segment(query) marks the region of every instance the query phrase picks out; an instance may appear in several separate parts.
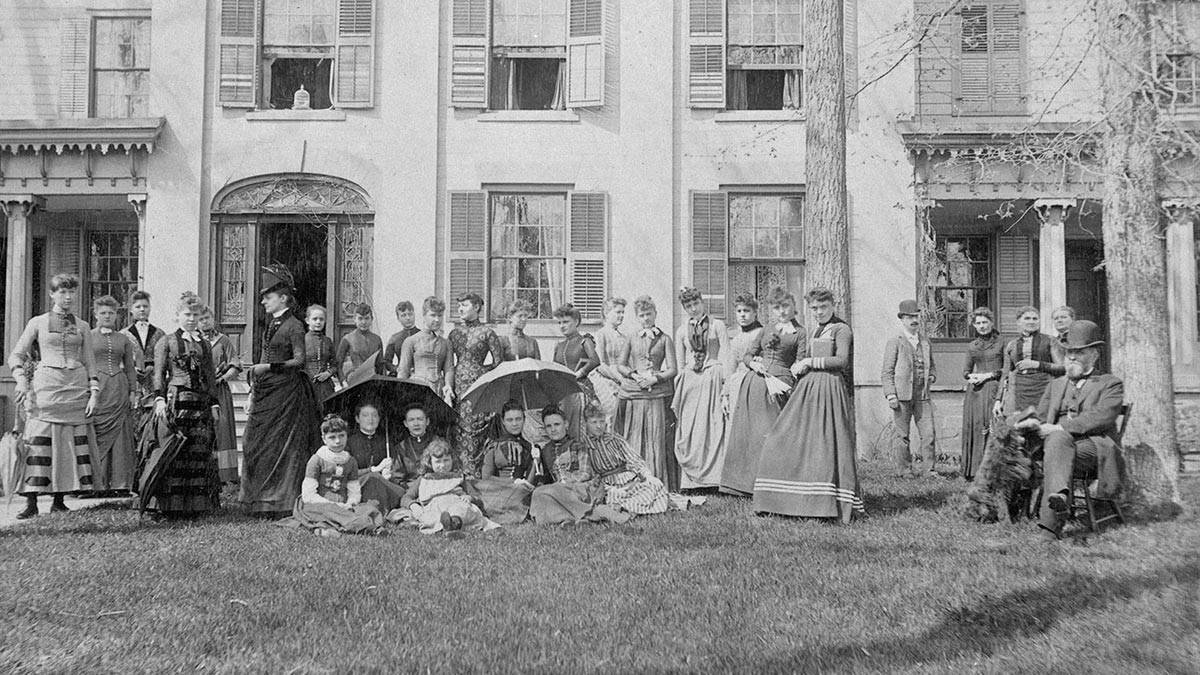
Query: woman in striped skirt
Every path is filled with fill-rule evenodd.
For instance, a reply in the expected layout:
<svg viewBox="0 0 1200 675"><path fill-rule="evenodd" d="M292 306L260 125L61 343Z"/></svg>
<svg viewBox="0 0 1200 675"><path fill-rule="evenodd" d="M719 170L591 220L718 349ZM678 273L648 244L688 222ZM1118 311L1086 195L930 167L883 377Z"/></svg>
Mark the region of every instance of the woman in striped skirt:
<svg viewBox="0 0 1200 675"><path fill-rule="evenodd" d="M93 428L88 419L98 406L100 387L96 372L89 325L72 314L80 281L73 275L57 274L50 281L51 311L29 321L8 361L16 382L15 397L19 405L23 405L28 417L25 432L27 451L24 481L19 490L27 499L27 507L15 517L25 519L38 515L37 496L44 494L53 494L51 512L68 511L63 501L65 494L92 490L91 454L97 449ZM31 378L25 368L35 362Z"/></svg>
<svg viewBox="0 0 1200 675"><path fill-rule="evenodd" d="M604 409L593 403L586 408L584 413L586 433L584 444L588 450L588 460L596 481L605 489L605 503L612 506L636 515L658 514L668 510L670 503L668 491L661 481L652 475L647 465L633 448L622 438L606 431L607 419Z"/></svg>
<svg viewBox="0 0 1200 675"><path fill-rule="evenodd" d="M197 295L184 292L177 305L178 330L163 337L155 346L154 384L156 395L154 413L160 419L172 419L175 430L185 435L186 440L166 471L166 476L160 487L152 496L149 506L168 518L196 515L219 508L220 483L215 450L216 442L213 409L217 404L215 376L211 347L198 331L198 321L203 307Z"/></svg>

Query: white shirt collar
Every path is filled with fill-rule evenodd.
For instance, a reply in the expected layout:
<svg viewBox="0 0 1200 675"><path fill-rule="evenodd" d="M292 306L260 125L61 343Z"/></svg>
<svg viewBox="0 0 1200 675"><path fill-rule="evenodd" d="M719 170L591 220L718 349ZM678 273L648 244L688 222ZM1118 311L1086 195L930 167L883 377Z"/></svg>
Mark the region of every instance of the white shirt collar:
<svg viewBox="0 0 1200 675"><path fill-rule="evenodd" d="M283 309L277 311L277 312L273 313L273 318L278 318L288 311L288 307Z"/></svg>

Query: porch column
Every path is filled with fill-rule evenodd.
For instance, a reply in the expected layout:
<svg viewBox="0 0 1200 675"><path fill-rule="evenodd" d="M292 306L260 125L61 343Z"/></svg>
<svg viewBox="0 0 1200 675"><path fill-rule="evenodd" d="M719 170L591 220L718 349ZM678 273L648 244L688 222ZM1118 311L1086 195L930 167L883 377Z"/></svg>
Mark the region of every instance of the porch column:
<svg viewBox="0 0 1200 675"><path fill-rule="evenodd" d="M1196 204L1177 200L1163 200L1163 209L1167 213L1166 240L1168 276L1168 308L1173 361L1177 366L1189 366L1193 364L1198 340L1196 283L1197 279L1195 238L1193 229L1197 214ZM1176 368L1177 375L1190 371Z"/></svg>
<svg viewBox="0 0 1200 675"><path fill-rule="evenodd" d="M44 207L44 199L33 195L0 195L0 205L7 219L7 250L5 264L6 287L4 351L1 362L6 362L9 353L15 346L30 316L32 302L29 279L29 263L31 256L31 239L29 235L28 218L37 208Z"/></svg>
<svg viewBox="0 0 1200 675"><path fill-rule="evenodd" d="M1065 237L1064 222L1070 208L1075 207L1078 202L1074 199L1037 199L1033 204L1041 221L1039 245L1039 279L1040 295L1039 302L1043 331L1049 334L1054 334L1051 319L1051 314L1055 308L1066 304Z"/></svg>
<svg viewBox="0 0 1200 675"><path fill-rule="evenodd" d="M142 193L127 194L127 199L136 213L138 221L138 245L137 253L138 267L137 284L139 289L144 288L145 270L146 214L147 194Z"/></svg>

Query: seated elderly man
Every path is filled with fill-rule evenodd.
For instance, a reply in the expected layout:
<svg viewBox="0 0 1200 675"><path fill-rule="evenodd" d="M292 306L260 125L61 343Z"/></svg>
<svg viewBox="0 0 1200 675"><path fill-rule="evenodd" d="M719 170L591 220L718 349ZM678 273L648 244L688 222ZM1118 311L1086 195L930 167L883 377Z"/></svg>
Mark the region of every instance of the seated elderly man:
<svg viewBox="0 0 1200 675"><path fill-rule="evenodd" d="M1100 482L1098 493L1101 497L1113 496L1119 491L1121 476L1120 449L1116 443L1117 419L1121 412L1124 398L1122 381L1113 375L1096 371L1103 342L1098 326L1090 321L1082 320L1074 323L1064 345L1066 374L1052 381L1045 391L1038 408L1038 418L1019 423L1018 428L1035 428L1044 440L1043 491L1039 523L1043 539L1050 541L1059 539L1070 504L1070 483L1073 475L1097 475Z"/></svg>

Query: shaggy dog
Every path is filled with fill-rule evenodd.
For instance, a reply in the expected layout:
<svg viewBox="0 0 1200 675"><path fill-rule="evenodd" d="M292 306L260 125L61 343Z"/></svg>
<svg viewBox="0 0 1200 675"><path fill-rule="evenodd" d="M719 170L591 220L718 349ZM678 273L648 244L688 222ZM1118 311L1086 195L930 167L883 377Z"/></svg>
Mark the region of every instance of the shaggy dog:
<svg viewBox="0 0 1200 675"><path fill-rule="evenodd" d="M1014 428L1018 422L1036 416L1033 407L1001 419L994 419L990 428L982 460L974 482L967 492L969 499L965 514L968 518L982 522L997 522L1001 513L1007 513L1010 521L1015 522L1028 512L1031 495L1040 480L1041 441L1036 430L1026 431Z"/></svg>

